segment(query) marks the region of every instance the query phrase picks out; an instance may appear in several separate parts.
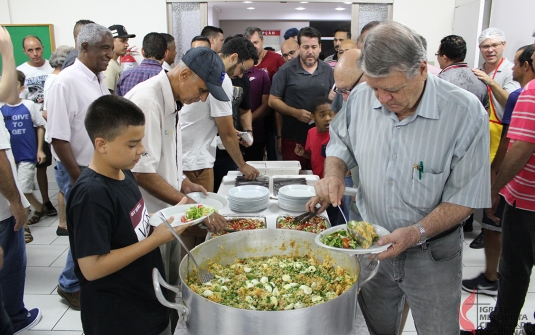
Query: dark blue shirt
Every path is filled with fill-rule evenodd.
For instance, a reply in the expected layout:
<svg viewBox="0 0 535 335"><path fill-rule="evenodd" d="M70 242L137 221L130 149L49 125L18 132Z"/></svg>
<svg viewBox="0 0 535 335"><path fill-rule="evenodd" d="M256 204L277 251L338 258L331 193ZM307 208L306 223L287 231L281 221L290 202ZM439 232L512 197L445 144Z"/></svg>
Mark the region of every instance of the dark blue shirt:
<svg viewBox="0 0 535 335"><path fill-rule="evenodd" d="M158 74L162 71L162 66L158 61L151 59L144 59L139 66L128 70L124 71L119 80L117 86L115 93L120 96L123 96L135 86L140 83Z"/></svg>
<svg viewBox="0 0 535 335"><path fill-rule="evenodd" d="M506 104L503 117L502 120L502 124L505 125L509 125L511 120L512 113L513 111L519 96L523 89L522 87L510 93L508 98Z"/></svg>

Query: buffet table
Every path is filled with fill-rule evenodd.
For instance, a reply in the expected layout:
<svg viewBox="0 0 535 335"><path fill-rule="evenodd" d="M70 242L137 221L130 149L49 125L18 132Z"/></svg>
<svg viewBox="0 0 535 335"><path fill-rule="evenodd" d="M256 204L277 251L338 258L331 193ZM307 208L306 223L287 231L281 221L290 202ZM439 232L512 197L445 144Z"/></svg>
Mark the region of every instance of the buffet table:
<svg viewBox="0 0 535 335"><path fill-rule="evenodd" d="M269 205L267 209L263 211L254 213L245 213L233 212L228 205L219 211L220 214L224 216L231 216L235 217L244 216L261 216L266 218L267 229L276 229L276 220L278 216L286 214L296 216L307 211L305 207L300 211L294 212L282 209L278 206L278 200L273 193L273 178L270 177L269 187L270 195ZM238 171L230 171L223 179L218 191L217 194L226 198L229 190L235 186L236 177L242 174ZM304 170L297 175L272 176L275 177L282 177L286 178L297 177L306 179L307 185L312 186L319 180L318 176L312 174L312 171L308 170ZM328 218L326 212L317 215L324 217L328 222Z"/></svg>

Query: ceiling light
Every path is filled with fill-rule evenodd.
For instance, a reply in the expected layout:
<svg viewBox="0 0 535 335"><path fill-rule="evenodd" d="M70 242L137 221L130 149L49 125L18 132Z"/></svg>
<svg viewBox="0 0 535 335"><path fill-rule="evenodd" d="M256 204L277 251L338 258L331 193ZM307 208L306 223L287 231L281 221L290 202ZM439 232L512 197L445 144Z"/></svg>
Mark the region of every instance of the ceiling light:
<svg viewBox="0 0 535 335"><path fill-rule="evenodd" d="M248 10L253 10L256 8L254 7L247 7Z"/></svg>
<svg viewBox="0 0 535 335"><path fill-rule="evenodd" d="M252 1L243 1L243 3L250 4L248 3L252 3Z"/></svg>
<svg viewBox="0 0 535 335"><path fill-rule="evenodd" d="M303 4L309 3L310 2L304 1L299 2Z"/></svg>
<svg viewBox="0 0 535 335"><path fill-rule="evenodd" d="M352 2L344 2L344 4L352 4Z"/></svg>
<svg viewBox="0 0 535 335"><path fill-rule="evenodd" d="M298 10L303 10L306 8L302 7L298 7L294 9Z"/></svg>
<svg viewBox="0 0 535 335"><path fill-rule="evenodd" d="M342 7L338 7L336 8L335 9L335 10L340 11L342 11L346 9Z"/></svg>

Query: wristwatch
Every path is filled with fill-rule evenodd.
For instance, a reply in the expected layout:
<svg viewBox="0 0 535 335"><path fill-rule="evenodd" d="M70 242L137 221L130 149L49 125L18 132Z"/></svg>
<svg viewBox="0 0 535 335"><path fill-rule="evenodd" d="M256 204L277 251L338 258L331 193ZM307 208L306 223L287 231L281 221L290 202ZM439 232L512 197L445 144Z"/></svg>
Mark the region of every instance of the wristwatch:
<svg viewBox="0 0 535 335"><path fill-rule="evenodd" d="M418 229L420 233L420 238L418 242L414 245L421 245L426 242L427 239L426 232L423 226L419 223L415 223L414 226L416 226Z"/></svg>

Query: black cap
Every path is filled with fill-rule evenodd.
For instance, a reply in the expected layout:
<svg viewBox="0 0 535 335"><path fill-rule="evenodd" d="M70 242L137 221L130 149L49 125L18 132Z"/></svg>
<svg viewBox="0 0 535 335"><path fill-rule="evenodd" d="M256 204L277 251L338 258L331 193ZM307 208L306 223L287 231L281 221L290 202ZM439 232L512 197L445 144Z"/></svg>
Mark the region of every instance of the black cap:
<svg viewBox="0 0 535 335"><path fill-rule="evenodd" d="M299 32L297 28L290 28L285 32L284 37L285 40L289 39L290 37L294 37L298 35Z"/></svg>
<svg viewBox="0 0 535 335"><path fill-rule="evenodd" d="M222 87L222 83L225 77L225 69L224 64L220 56L216 52L209 48L205 47L196 47L188 50L184 55L181 60L196 74L205 82L210 93L213 96L218 100L223 101L231 101Z"/></svg>
<svg viewBox="0 0 535 335"><path fill-rule="evenodd" d="M134 34L128 34L127 30L126 29L123 25L113 25L107 28L112 32L113 39L114 38L134 38L137 36Z"/></svg>

